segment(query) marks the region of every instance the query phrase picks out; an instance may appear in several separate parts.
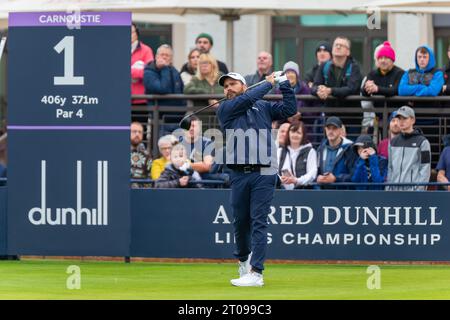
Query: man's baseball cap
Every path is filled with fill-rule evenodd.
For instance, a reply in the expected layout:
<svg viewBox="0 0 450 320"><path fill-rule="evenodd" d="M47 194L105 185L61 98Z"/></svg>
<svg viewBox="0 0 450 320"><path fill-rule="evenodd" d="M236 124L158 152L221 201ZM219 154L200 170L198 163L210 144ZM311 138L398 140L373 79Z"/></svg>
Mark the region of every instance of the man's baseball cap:
<svg viewBox="0 0 450 320"><path fill-rule="evenodd" d="M244 85L246 85L246 81L244 77L238 73L232 72L230 72L226 74L221 76L218 81L220 86L224 86L224 82L226 78L230 78L241 81Z"/></svg>
<svg viewBox="0 0 450 320"><path fill-rule="evenodd" d="M376 148L375 144L372 139L369 135L360 135L356 140L354 144L353 143L353 148L361 147L366 148L370 147L374 149L376 151L377 148Z"/></svg>
<svg viewBox="0 0 450 320"><path fill-rule="evenodd" d="M342 128L343 123L342 122L340 118L335 116L332 116L328 118L325 123L325 127L329 125L330 125L334 126L338 128Z"/></svg>
<svg viewBox="0 0 450 320"><path fill-rule="evenodd" d="M407 106L401 106L397 111L396 117L402 116L402 117L406 118L410 117L415 118L415 113L413 109L411 107Z"/></svg>

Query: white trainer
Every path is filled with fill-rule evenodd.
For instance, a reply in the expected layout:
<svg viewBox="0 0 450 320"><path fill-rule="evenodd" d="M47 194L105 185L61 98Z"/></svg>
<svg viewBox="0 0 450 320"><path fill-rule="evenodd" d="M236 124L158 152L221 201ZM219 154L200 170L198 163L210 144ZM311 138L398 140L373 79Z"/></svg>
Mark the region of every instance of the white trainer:
<svg viewBox="0 0 450 320"><path fill-rule="evenodd" d="M230 283L234 286L243 287L260 287L264 285L263 276L263 275L252 271L241 277L238 279L232 279Z"/></svg>
<svg viewBox="0 0 450 320"><path fill-rule="evenodd" d="M250 266L251 257L252 253L250 253L247 260L243 262L239 262L239 267L238 269L239 277L242 277L251 271L251 264Z"/></svg>

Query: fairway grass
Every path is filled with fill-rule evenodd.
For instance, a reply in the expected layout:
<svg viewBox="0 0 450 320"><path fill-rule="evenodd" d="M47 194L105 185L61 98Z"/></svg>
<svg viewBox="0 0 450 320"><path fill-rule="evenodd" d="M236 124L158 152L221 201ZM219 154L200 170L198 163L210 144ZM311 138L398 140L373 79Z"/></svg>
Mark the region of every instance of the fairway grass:
<svg viewBox="0 0 450 320"><path fill-rule="evenodd" d="M381 289L367 289L367 280L371 275L366 273L368 265L325 265L267 264L264 276L265 284L264 288L239 288L231 286L229 280L237 276L237 265L228 263L159 263L135 262L128 264L120 262L55 260L27 260L23 261L0 261L0 299L149 299L168 300L253 299L281 299L285 300L316 299L450 299L450 266L398 265L380 265L381 273ZM81 271L81 289L67 290L66 281L71 275L66 272L70 265L79 266Z"/></svg>

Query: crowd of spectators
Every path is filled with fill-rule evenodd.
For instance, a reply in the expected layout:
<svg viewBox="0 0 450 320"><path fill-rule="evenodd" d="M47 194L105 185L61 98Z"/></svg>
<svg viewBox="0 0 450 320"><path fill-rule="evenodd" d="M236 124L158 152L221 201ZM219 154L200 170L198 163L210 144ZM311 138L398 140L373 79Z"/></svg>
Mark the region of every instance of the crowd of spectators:
<svg viewBox="0 0 450 320"><path fill-rule="evenodd" d="M414 127L415 113L411 107L403 106L391 114L391 136L376 146L371 136L362 134L353 142L345 137L344 126L339 117L331 116L327 118L324 125L325 137L317 149L312 146L303 122L293 123L283 123L280 127L277 138L277 151L279 187L286 190L319 188L323 189L350 188L346 186L335 186L335 182L348 183L360 183L360 185L352 185L351 189L366 190L425 190L426 186L414 184L429 182L431 171L431 155L430 144L420 130ZM161 157L152 162L142 143L143 127L138 123L131 123L131 178L136 179L153 179L156 187L187 187L189 182L200 182L204 180L221 180L224 184L228 183L226 165L219 170L213 170L216 165L213 152L206 154L205 150L214 142L202 135L200 131L200 119L193 117L190 130L186 130L184 136L177 138L171 134L159 138L158 145ZM448 183L450 176L450 146L446 146L437 165L438 181ZM383 182L408 185L393 185L383 186ZM446 145L450 145L450 137L447 137ZM194 183L190 185L199 187L200 183ZM400 129L397 134L392 134L394 130ZM387 152L387 158L380 151Z"/></svg>
<svg viewBox="0 0 450 320"><path fill-rule="evenodd" d="M424 102L409 102L389 101L388 107L397 109L388 116L389 136L379 142L373 137L375 113L363 112L358 124L362 128L354 142L347 138L347 130L354 131L356 123L347 123L347 128L339 117L329 113L303 112L304 107L326 106L338 109L344 98L350 95L374 96L379 95L387 97L400 96L434 97L440 95L450 95L450 62L442 68L438 68L433 50L427 44L416 48L412 69L404 70L395 65L396 52L387 40L374 50L374 69L364 76L358 63L351 55L351 40L339 35L332 44L325 41L319 43L315 51L316 64L306 72L301 71L298 63L288 60L283 66L283 70L294 93L300 95L312 94L319 99L309 101L297 100L297 114L289 118L272 123L272 128L277 129L278 187L282 189L341 188L367 190L426 190L434 171L436 182L450 183L450 135L444 136L442 151L435 169L431 169L431 150L430 141L420 128L421 124L435 124L436 120L426 123L416 117L414 108L431 105ZM204 180L220 180L225 186L230 182L226 165L216 162L214 152L204 153L215 142L203 136L200 118L192 117L190 129L180 138L171 134L180 118L175 118L174 125L166 127L166 131L151 134L158 135L159 158L153 159L143 139L147 127L133 117L130 129L131 150L130 154L132 187L152 186L159 187L199 187ZM196 37L195 46L189 51L186 62L179 72L173 65L173 48L167 44L160 45L154 54L152 48L139 40L139 28L132 23L131 32L131 95L154 94L223 94L223 88L217 83L221 75L229 73L226 64L216 59L212 51L214 41L211 35L203 32ZM244 76L248 86L258 83L273 72L273 58L270 52L262 51L257 56L255 73ZM346 101L345 106L368 108L384 106L384 101ZM177 99L161 100L157 104L173 107L186 107L186 101ZM132 99L132 105L151 105L155 101L143 99ZM6 165L0 161L0 177L6 177ZM269 93L280 93L279 88L275 87ZM217 99L209 99L208 104L218 103ZM180 108L180 117L186 112L186 108ZM450 185L438 188L450 191ZM219 152L223 153L226 148L225 144ZM447 53L450 60L450 45ZM194 105L205 102L194 101Z"/></svg>
<svg viewBox="0 0 450 320"><path fill-rule="evenodd" d="M450 94L449 84L450 64L441 69L437 67L433 50L425 45L418 47L414 57L415 64L410 70L404 70L395 65L396 52L387 40L374 50L374 69L363 77L359 63L351 56L351 42L348 38L339 36L331 44L325 41L318 44L315 53L316 63L310 71L302 72L297 62L291 61L285 62L283 69L295 94L316 95L318 100L297 101L297 115L273 124L278 131L277 137L279 174L279 187L284 189L305 188L339 188L335 182L360 183L355 189L424 190L426 186L384 186L379 183L425 183L430 181L431 163L430 143L420 129L420 121L416 121L414 107L423 106L409 102L389 102L387 107L399 109L389 116L389 136L377 144L372 135L375 124L375 113L363 112L359 124L361 128L360 135L354 142L346 138L346 128L341 119L328 113L302 112L305 106L322 106L338 108L342 102L338 99L351 95L374 96L433 96ZM132 94L223 94L223 89L218 83L219 76L229 72L226 64L216 59L212 52L214 41L211 35L203 32L196 37L195 46L189 51L186 62L179 72L172 64L173 51L169 45L164 44L157 48L154 59L152 49L140 42L137 27L132 25ZM191 128L184 137L177 139L169 134L161 137L158 143L161 158L155 160L142 174L142 178L152 178L156 186L183 187L188 185L185 180L208 179L218 172L225 182L226 166L215 165L214 155L203 155L204 148L213 142L203 137L198 131L198 118L191 121ZM256 72L245 76L246 84L250 86L263 80L273 72L273 57L269 52L263 51L258 54L256 61ZM438 182L448 183L450 176L450 146L445 146L436 169ZM372 108L384 105L384 101L346 101L345 106ZM185 106L184 100L161 100L160 105ZM177 159L186 159L173 163L171 151L177 150ZM347 128L355 135L355 123L350 122ZM132 140L132 164L137 152ZM194 105L205 105L205 101L194 101ZM275 86L270 93L281 93ZM183 154L183 149L192 150L191 154ZM143 100L134 100L132 104L140 104ZM218 101L209 99L208 105ZM202 143L195 143L199 138Z"/></svg>

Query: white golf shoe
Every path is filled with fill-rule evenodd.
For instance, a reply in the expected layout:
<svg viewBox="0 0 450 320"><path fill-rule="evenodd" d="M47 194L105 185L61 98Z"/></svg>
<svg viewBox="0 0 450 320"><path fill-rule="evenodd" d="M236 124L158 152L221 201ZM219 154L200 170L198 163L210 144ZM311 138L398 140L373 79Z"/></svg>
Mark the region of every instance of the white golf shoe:
<svg viewBox="0 0 450 320"><path fill-rule="evenodd" d="M260 287L264 285L263 276L263 275L253 271L250 271L250 272L246 274L238 279L232 279L230 283L234 286L243 287Z"/></svg>
<svg viewBox="0 0 450 320"><path fill-rule="evenodd" d="M239 277L242 277L251 271L251 267L250 262L252 253L250 253L247 260L243 262L239 262L239 267L238 269Z"/></svg>

